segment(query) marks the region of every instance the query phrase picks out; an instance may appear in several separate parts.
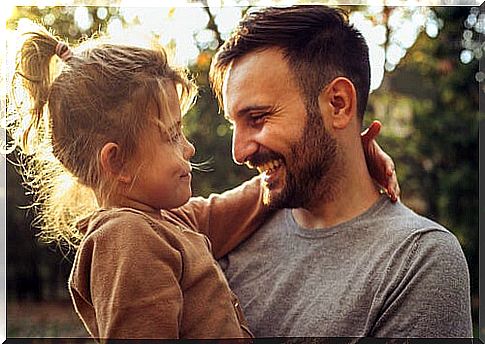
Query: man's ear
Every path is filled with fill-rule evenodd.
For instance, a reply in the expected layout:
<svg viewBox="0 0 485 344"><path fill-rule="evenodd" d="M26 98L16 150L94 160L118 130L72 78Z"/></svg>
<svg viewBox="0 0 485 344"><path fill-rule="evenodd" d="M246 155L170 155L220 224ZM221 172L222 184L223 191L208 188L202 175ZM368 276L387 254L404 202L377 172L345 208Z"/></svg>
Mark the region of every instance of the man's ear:
<svg viewBox="0 0 485 344"><path fill-rule="evenodd" d="M132 177L124 171L122 159L121 160L120 148L117 144L112 142L108 142L102 147L100 154L100 158L101 166L104 172L109 175L116 178L119 182L126 183L131 183Z"/></svg>
<svg viewBox="0 0 485 344"><path fill-rule="evenodd" d="M324 118L327 123L335 129L345 129L351 121L356 115L357 108L356 93L355 87L351 81L344 77L337 77L328 84L322 91L320 95L320 106L323 113L328 113L328 118Z"/></svg>

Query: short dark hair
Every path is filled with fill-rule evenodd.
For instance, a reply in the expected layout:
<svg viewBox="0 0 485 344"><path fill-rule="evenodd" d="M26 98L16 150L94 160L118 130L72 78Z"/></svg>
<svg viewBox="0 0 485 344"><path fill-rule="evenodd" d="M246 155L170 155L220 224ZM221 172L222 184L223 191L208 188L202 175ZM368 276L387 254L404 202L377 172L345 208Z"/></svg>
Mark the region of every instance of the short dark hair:
<svg viewBox="0 0 485 344"><path fill-rule="evenodd" d="M341 9L328 7L323 5L299 5L288 7L269 7L249 13L241 21L233 34L219 49L212 62L210 72L210 82L222 106L222 89L225 75L232 62L252 52L273 48L281 49L292 73L300 88L301 94L307 105L312 104L318 104L318 97L321 91L330 81L339 76L347 77L354 84L357 94L357 110L361 121L366 108L370 84L370 71L368 51L368 47L361 33L349 23L347 13Z"/></svg>

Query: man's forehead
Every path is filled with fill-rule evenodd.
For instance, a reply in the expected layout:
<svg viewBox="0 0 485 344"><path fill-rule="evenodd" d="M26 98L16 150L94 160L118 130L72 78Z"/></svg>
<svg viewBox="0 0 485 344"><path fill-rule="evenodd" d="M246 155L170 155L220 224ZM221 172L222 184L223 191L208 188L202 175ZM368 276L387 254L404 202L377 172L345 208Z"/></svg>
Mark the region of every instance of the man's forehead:
<svg viewBox="0 0 485 344"><path fill-rule="evenodd" d="M253 51L231 61L226 71L224 78L224 84L234 79L234 77L241 77L241 74L245 75L249 72L254 70L258 72L269 70L283 72L288 72L289 70L286 60L284 59L284 55L280 48L268 48L266 49Z"/></svg>
<svg viewBox="0 0 485 344"><path fill-rule="evenodd" d="M256 107L261 105L262 93L271 92L276 89L289 80L289 70L281 52L276 49L267 49L267 50L252 52L242 57L231 62L224 76L222 91L224 110L229 118L234 116L233 112L242 110L247 107Z"/></svg>

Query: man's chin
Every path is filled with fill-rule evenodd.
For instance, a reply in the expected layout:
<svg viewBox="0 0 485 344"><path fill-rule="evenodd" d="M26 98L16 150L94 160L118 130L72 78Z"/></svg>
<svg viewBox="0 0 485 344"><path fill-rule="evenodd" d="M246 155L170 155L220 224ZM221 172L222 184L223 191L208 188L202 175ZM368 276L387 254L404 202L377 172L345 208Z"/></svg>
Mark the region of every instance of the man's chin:
<svg viewBox="0 0 485 344"><path fill-rule="evenodd" d="M294 206L288 202L288 197L285 197L285 189L271 189L264 185L263 190L263 203L270 208L273 209L293 208Z"/></svg>
<svg viewBox="0 0 485 344"><path fill-rule="evenodd" d="M280 193L276 190L272 189L271 190L267 184L263 184L263 204L267 206L273 207L274 204L279 203L278 201Z"/></svg>

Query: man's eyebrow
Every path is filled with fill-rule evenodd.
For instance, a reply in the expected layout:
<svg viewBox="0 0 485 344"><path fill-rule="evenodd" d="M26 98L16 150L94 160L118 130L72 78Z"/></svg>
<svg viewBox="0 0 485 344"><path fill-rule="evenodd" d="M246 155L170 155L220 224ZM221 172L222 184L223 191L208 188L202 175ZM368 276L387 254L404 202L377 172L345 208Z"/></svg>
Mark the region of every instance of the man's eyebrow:
<svg viewBox="0 0 485 344"><path fill-rule="evenodd" d="M224 115L225 119L229 121L229 122L233 121L234 116L235 117L241 117L246 115L251 112L260 111L266 111L270 109L272 107L269 105L248 105L238 110L234 115L230 116L226 113Z"/></svg>

